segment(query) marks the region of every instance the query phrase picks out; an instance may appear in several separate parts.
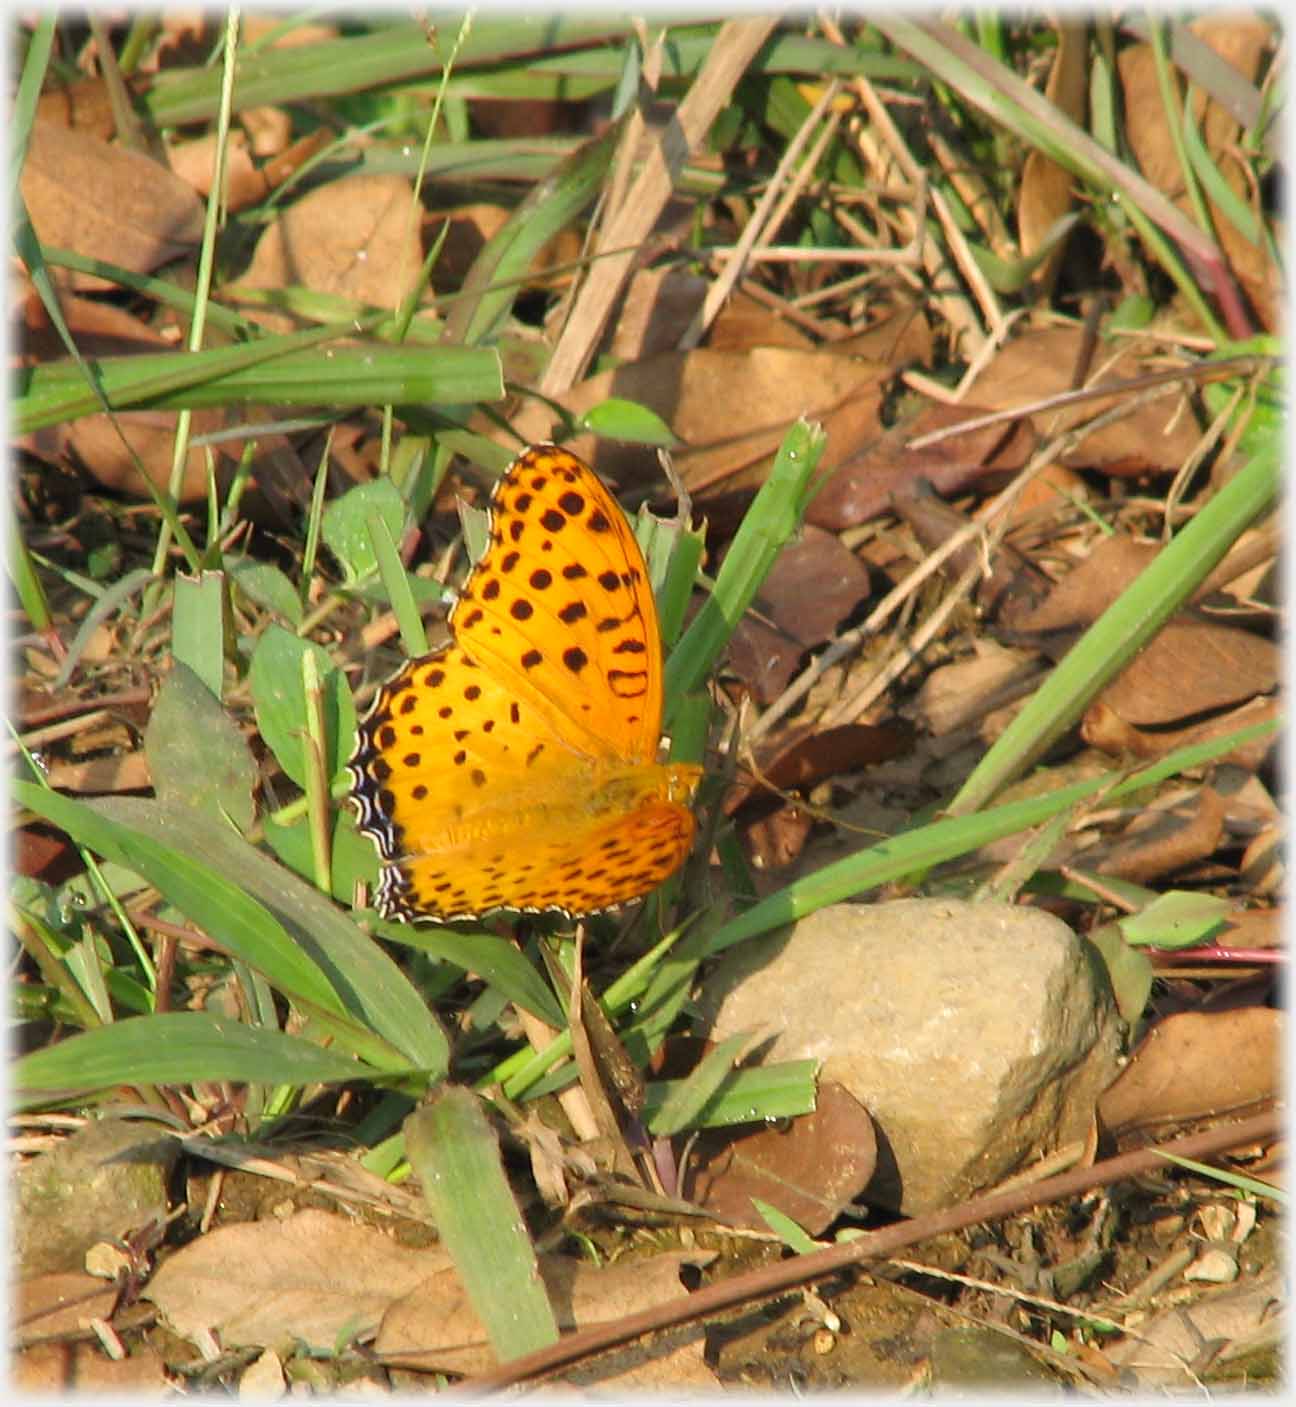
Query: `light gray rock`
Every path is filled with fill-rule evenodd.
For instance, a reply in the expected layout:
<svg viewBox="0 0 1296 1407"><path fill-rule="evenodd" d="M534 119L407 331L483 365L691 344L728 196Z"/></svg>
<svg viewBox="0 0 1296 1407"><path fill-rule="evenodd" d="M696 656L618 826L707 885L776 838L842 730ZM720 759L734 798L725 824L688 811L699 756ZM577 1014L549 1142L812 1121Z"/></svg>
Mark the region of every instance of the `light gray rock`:
<svg viewBox="0 0 1296 1407"><path fill-rule="evenodd" d="M911 899L873 905L838 905L821 910L793 927L741 945L704 982L698 1004L714 1040L754 1027L778 1032L765 1059L819 1058L825 1077L839 1081L869 1109L879 1132L878 1170L863 1199L911 1215L956 1203L1002 1180L1049 1152L1088 1135L1098 1095L1118 1074L1123 1030L1101 960L1086 942L1055 917L1027 907L942 899Z"/></svg>
<svg viewBox="0 0 1296 1407"><path fill-rule="evenodd" d="M25 1278L49 1272L83 1270L86 1249L98 1242L124 1236L154 1220L164 1226L168 1207L166 1183L179 1150L176 1140L159 1134L154 1126L138 1121L107 1118L90 1122L52 1149L35 1157L19 1171L12 1209L18 1277Z"/></svg>

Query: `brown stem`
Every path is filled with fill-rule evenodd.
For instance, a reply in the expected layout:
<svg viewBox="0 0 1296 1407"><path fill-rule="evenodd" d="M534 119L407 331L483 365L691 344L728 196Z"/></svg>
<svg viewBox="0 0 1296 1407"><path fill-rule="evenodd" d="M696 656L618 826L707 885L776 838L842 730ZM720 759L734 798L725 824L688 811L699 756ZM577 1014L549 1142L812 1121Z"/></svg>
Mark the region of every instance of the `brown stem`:
<svg viewBox="0 0 1296 1407"><path fill-rule="evenodd" d="M1198 1159L1274 1137L1280 1129L1279 1114L1270 1113L1108 1159L1090 1168L1077 1169L1009 1192L996 1194L879 1229L851 1241L797 1257L703 1288L688 1297L576 1332L547 1347L513 1359L491 1371L465 1381L463 1388L475 1394L508 1386L553 1370L646 1333L692 1320L823 1277L860 1262L882 1258L910 1244L972 1225L1017 1214L1034 1206L1075 1196L1094 1188L1164 1168L1163 1152Z"/></svg>

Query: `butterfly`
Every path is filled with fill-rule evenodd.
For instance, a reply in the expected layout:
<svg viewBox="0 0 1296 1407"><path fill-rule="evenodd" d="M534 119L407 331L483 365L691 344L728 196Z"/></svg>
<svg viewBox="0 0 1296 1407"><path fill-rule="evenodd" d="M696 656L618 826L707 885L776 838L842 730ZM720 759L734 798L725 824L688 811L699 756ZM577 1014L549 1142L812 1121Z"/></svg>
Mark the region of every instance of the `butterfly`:
<svg viewBox="0 0 1296 1407"><path fill-rule="evenodd" d="M619 505L590 468L566 450L544 443L523 451L496 484L490 501L488 546L468 576L448 617L450 640L427 655L406 662L381 689L361 725L348 768L359 829L376 844L382 863L374 904L386 918L475 918L495 909L584 915L618 907L648 893L681 866L694 840L695 820L690 805L703 771L694 764L658 762L663 712L663 657L655 603L643 555Z"/></svg>

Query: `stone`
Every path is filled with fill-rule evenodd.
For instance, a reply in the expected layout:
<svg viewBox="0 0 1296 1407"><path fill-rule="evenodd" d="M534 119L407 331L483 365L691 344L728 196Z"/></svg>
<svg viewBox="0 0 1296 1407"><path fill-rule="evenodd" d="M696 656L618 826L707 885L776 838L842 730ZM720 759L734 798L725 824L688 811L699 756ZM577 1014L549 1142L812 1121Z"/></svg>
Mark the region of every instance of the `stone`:
<svg viewBox="0 0 1296 1407"><path fill-rule="evenodd" d="M879 904L829 906L790 927L736 947L703 983L697 1003L714 1041L753 1027L777 1033L762 1050L766 1061L813 1057L822 1061L821 1078L837 1080L869 1109L878 1131L878 1169L863 1200L909 1215L950 1206L996 1184L1058 1148L1089 1136L1097 1098L1119 1072L1124 1034L1101 959L1091 946L1051 914L1023 906L946 899L908 899Z"/></svg>
<svg viewBox="0 0 1296 1407"><path fill-rule="evenodd" d="M62 1271L82 1270L87 1250L98 1242L122 1238L154 1221L163 1227L168 1209L167 1181L179 1151L176 1140L159 1134L154 1126L135 1120L107 1118L91 1121L54 1148L35 1157L19 1170L12 1206L18 1278Z"/></svg>

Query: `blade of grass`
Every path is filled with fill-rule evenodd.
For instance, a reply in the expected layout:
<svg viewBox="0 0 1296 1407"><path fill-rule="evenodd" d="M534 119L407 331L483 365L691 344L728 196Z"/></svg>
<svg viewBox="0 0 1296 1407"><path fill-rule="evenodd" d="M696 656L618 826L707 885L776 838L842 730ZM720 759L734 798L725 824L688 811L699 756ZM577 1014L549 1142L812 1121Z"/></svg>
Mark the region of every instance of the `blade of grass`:
<svg viewBox="0 0 1296 1407"><path fill-rule="evenodd" d="M12 1089L20 1108L124 1084L185 1084L197 1081L230 1081L278 1084L336 1083L376 1076L381 1072L296 1037L202 1012L177 1012L130 1018L70 1037L20 1058L11 1070Z"/></svg>
<svg viewBox="0 0 1296 1407"><path fill-rule="evenodd" d="M821 427L801 420L791 427L781 443L769 476L749 508L716 577L714 589L670 655L665 672L665 695L668 700L694 690L708 676L785 544L799 529L810 494L809 486L826 441Z"/></svg>
<svg viewBox="0 0 1296 1407"><path fill-rule="evenodd" d="M1247 526L1275 500L1279 482L1279 459L1276 445L1254 455L1176 535L1122 596L1086 631L976 767L947 809L951 816L965 815L984 805L1007 782L1020 774L1072 725L1096 695L1113 679L1209 575Z"/></svg>
<svg viewBox="0 0 1296 1407"><path fill-rule="evenodd" d="M340 334L338 327L328 327L193 353L169 353L96 359L90 364L112 409L140 406L167 408L217 406L244 403L367 407L387 400L401 404L424 402L457 404L501 400L504 393L499 354L492 349L451 348L335 347L322 354L312 349ZM20 371L15 378L18 392L13 401L15 430L22 433L98 411L103 404L74 365L53 363Z"/></svg>
<svg viewBox="0 0 1296 1407"><path fill-rule="evenodd" d="M428 1104L405 1121L405 1151L418 1174L441 1239L453 1259L471 1303L485 1329L500 1362L557 1341L559 1332L526 1228L502 1166L497 1138L488 1122L479 1097L460 1086L442 1086Z"/></svg>

